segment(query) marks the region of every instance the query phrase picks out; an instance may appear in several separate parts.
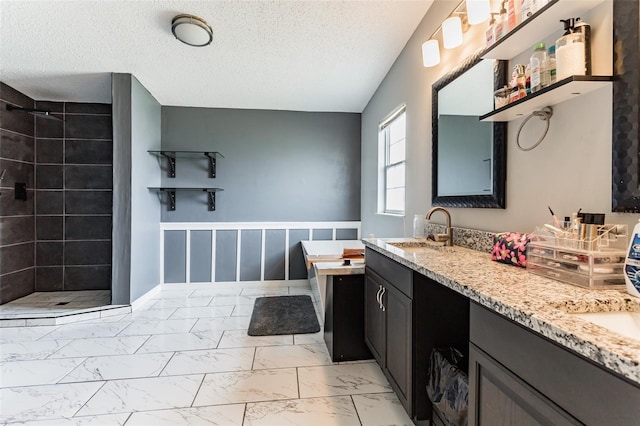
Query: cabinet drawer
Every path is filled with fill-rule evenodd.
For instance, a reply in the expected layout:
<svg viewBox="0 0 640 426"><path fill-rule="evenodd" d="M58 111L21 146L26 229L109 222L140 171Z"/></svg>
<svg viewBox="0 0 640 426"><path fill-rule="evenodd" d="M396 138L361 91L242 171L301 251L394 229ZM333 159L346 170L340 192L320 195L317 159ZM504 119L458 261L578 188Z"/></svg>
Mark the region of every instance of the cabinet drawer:
<svg viewBox="0 0 640 426"><path fill-rule="evenodd" d="M640 387L635 386L602 368L535 333L472 302L470 313L470 340L488 354L531 386L582 422L588 424L636 424L640 416Z"/></svg>
<svg viewBox="0 0 640 426"><path fill-rule="evenodd" d="M365 261L367 266L373 270L385 280L393 285L404 294L413 299L412 276L412 271L408 268L405 267L381 254L367 248Z"/></svg>

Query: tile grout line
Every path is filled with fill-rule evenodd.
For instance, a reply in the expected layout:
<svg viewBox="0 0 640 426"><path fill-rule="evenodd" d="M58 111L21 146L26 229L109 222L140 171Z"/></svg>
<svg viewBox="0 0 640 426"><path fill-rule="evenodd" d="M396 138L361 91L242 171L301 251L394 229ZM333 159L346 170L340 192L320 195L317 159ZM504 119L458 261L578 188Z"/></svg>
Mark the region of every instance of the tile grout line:
<svg viewBox="0 0 640 426"><path fill-rule="evenodd" d="M62 194L62 211L63 215L62 220L62 229L63 247L62 258L62 286L64 290L66 286L66 258L65 254L66 242L66 210L66 166L63 164L66 163L66 103L63 103L63 123L62 158L63 165L62 168L62 185L63 189Z"/></svg>
<svg viewBox="0 0 640 426"><path fill-rule="evenodd" d="M361 420L360 415L355 404L355 402L353 398L353 394L350 394L349 396L355 412L359 422L360 422L360 425L363 425L362 418Z"/></svg>
<svg viewBox="0 0 640 426"><path fill-rule="evenodd" d="M102 385L85 401L82 405L72 416L72 418L76 416L86 405L92 398L96 396L96 395L101 389L105 387L108 382L109 381L104 381Z"/></svg>
<svg viewBox="0 0 640 426"><path fill-rule="evenodd" d="M161 370L156 377L170 377L173 375L169 375L161 376L164 371L171 361L176 355L179 352L177 351L173 351L172 355L170 357L162 368Z"/></svg>
<svg viewBox="0 0 640 426"><path fill-rule="evenodd" d="M257 348L258 347L254 346L254 353L251 367L250 371L256 371L258 370L254 370L255 362L257 354Z"/></svg>
<svg viewBox="0 0 640 426"><path fill-rule="evenodd" d="M193 399L190 406L188 407L194 408L195 401L199 393L202 388L202 386L207 375L206 372L203 376L199 386L197 390L194 394Z"/></svg>
<svg viewBox="0 0 640 426"><path fill-rule="evenodd" d="M299 368L301 367L297 367L295 368L296 372L296 376L297 388L298 399L301 399L300 385L300 381Z"/></svg>
<svg viewBox="0 0 640 426"><path fill-rule="evenodd" d="M145 341L131 354L138 354L138 351L150 340L153 335L150 334ZM144 336L143 334L142 336Z"/></svg>
<svg viewBox="0 0 640 426"><path fill-rule="evenodd" d="M82 366L90 357L82 357L84 358L82 362L81 362L69 371L55 383L57 384L61 384L62 379L63 380L76 370ZM73 382L64 382L65 384L68 383L75 383ZM64 359L74 359L72 358L61 358Z"/></svg>

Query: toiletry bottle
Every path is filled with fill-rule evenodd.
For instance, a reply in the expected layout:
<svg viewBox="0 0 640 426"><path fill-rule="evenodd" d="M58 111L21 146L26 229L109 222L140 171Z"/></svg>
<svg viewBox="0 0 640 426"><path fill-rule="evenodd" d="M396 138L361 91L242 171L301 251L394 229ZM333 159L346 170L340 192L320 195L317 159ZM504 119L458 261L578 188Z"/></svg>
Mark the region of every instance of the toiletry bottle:
<svg viewBox="0 0 640 426"><path fill-rule="evenodd" d="M420 214L415 214L413 220L413 238L424 238L425 236L425 222L424 215Z"/></svg>
<svg viewBox="0 0 640 426"><path fill-rule="evenodd" d="M520 0L508 0L507 9L507 25L508 31L512 31L521 21L521 4Z"/></svg>
<svg viewBox="0 0 640 426"><path fill-rule="evenodd" d="M516 99L520 99L526 97L527 93L526 92L526 81L525 66L521 64L518 64L513 68L516 73L517 94Z"/></svg>
<svg viewBox="0 0 640 426"><path fill-rule="evenodd" d="M636 297L640 297L640 221L635 226L632 233L628 250L624 266L624 273L627 292Z"/></svg>
<svg viewBox="0 0 640 426"><path fill-rule="evenodd" d="M486 39L486 47L489 47L496 42L496 34L495 23L496 25L495 13L491 13L491 19L489 23L489 26L485 33Z"/></svg>
<svg viewBox="0 0 640 426"><path fill-rule="evenodd" d="M525 21L527 19L534 13L532 10L533 4L533 0L522 0L521 7L521 21Z"/></svg>
<svg viewBox="0 0 640 426"><path fill-rule="evenodd" d="M565 34L556 41L556 46L555 50L556 56L556 77L558 81L573 75L585 75L586 70L585 59L585 51L584 34L580 32L574 32L573 26L576 21L572 18L567 20L562 20L565 24Z"/></svg>
<svg viewBox="0 0 640 426"><path fill-rule="evenodd" d="M544 66L548 61L546 47L545 43L541 42L535 45L533 53L530 59L531 81L531 92L534 93L549 85L548 73L544 67Z"/></svg>
<svg viewBox="0 0 640 426"><path fill-rule="evenodd" d="M585 54L585 75L591 75L592 72L591 67L591 26L587 23L583 21L579 18L576 18L573 30L575 32L583 34L584 38Z"/></svg>
<svg viewBox="0 0 640 426"><path fill-rule="evenodd" d="M507 32L507 13L505 1L501 2L501 8L499 14L496 18L495 27L495 40L497 41L503 37Z"/></svg>
<svg viewBox="0 0 640 426"><path fill-rule="evenodd" d="M548 48L548 59L546 67L548 71L549 75L549 85L556 83L556 62L555 49L555 45L553 45Z"/></svg>

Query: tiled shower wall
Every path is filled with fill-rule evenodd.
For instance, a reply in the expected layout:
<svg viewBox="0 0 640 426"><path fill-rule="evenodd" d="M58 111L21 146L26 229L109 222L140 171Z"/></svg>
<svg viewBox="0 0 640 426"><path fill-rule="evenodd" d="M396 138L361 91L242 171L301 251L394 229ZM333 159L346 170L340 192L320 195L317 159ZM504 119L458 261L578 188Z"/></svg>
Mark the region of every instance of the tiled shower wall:
<svg viewBox="0 0 640 426"><path fill-rule="evenodd" d="M6 110L6 104L29 108L35 107L33 99L0 82L0 174L4 173L4 177L0 182L0 304L28 295L35 290L35 269L34 252L35 242L34 197L34 146L35 118L31 115L16 111L10 112ZM14 185L17 182L27 183L27 201L15 200Z"/></svg>
<svg viewBox="0 0 640 426"><path fill-rule="evenodd" d="M0 304L39 291L111 289L112 157L112 112L110 104L65 103L36 101L0 82L0 173L6 169L4 178L0 183ZM21 107L45 109L53 112L65 121L49 120L19 111L6 111L6 103ZM14 182L27 183L27 201L14 200Z"/></svg>
<svg viewBox="0 0 640 426"><path fill-rule="evenodd" d="M112 173L112 109L110 104L66 103L36 101L36 107L54 112L65 121L37 119L35 146L35 178L36 186L35 209L36 221L35 244L36 260L35 291L80 290L108 290L111 286Z"/></svg>

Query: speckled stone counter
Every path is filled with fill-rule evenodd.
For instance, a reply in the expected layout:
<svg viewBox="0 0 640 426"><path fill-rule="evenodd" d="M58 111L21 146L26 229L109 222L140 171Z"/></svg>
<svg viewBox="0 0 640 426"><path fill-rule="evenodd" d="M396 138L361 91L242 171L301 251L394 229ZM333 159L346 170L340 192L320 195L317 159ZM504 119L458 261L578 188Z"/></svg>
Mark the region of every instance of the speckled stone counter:
<svg viewBox="0 0 640 426"><path fill-rule="evenodd" d="M399 238L377 239L363 239L364 245L466 296L471 300L496 312L520 324L640 385L640 335L637 341L571 315L570 313L616 311L640 311L640 300L618 290L590 290L534 275L521 268L492 261L490 254L461 247L441 249L424 248L417 250L403 250L386 242L411 241Z"/></svg>

